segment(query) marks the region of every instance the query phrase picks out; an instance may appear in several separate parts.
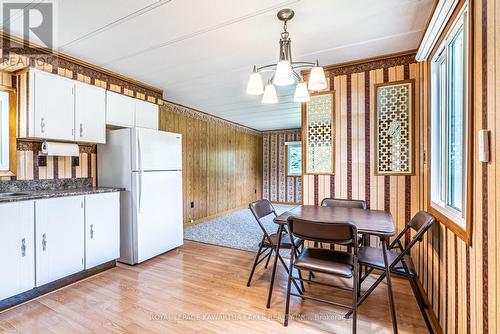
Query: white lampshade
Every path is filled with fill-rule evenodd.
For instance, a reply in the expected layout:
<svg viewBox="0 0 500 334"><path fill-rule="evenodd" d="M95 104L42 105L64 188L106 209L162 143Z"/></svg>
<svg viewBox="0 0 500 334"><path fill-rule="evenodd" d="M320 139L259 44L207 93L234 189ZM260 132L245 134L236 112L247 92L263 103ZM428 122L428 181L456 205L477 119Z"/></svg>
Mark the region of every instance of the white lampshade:
<svg viewBox="0 0 500 334"><path fill-rule="evenodd" d="M308 102L310 99L309 92L306 83L302 81L298 83L295 90L294 99L295 102L300 102L300 103L304 102Z"/></svg>
<svg viewBox="0 0 500 334"><path fill-rule="evenodd" d="M285 60L282 60L277 63L276 71L274 76L273 83L274 84L278 86L285 86L293 84L295 81L293 73L292 68L289 61Z"/></svg>
<svg viewBox="0 0 500 334"><path fill-rule="evenodd" d="M262 103L269 104L277 103L278 101L276 90L273 84L269 83L265 86L264 94L262 99Z"/></svg>
<svg viewBox="0 0 500 334"><path fill-rule="evenodd" d="M247 91L246 89L247 94L254 95L260 95L263 93L264 89L261 74L257 72L254 72L250 74L250 75L247 86Z"/></svg>
<svg viewBox="0 0 500 334"><path fill-rule="evenodd" d="M319 91L327 88L327 83L324 72L323 68L319 66L316 66L312 68L310 75L309 82L308 86L309 90L315 91Z"/></svg>

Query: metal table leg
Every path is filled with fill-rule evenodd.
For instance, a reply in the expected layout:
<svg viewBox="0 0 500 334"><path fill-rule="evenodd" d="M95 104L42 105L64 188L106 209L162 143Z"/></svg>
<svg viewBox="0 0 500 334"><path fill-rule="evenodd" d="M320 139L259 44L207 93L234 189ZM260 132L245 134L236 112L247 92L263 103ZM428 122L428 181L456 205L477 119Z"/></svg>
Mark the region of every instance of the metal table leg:
<svg viewBox="0 0 500 334"><path fill-rule="evenodd" d="M382 245L384 260L387 284L388 296L391 316L393 328L393 333L397 334L398 333L397 324L396 313L395 309L393 296L391 276L390 269L390 264L388 260L387 249L387 240L383 239L382 240Z"/></svg>

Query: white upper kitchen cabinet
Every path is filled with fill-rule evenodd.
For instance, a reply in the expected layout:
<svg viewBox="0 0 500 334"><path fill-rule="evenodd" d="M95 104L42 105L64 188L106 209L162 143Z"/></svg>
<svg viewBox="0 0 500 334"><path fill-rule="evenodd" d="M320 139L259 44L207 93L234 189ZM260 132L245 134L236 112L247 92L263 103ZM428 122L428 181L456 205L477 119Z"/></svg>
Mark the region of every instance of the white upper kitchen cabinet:
<svg viewBox="0 0 500 334"><path fill-rule="evenodd" d="M36 273L36 286L40 286L75 273L82 271L84 268L84 227L85 223L84 216L84 196L72 196L66 197L36 200L35 205L35 211Z"/></svg>
<svg viewBox="0 0 500 334"><path fill-rule="evenodd" d="M56 140L74 141L74 125L75 121L74 116L75 107L74 98L74 81L60 76L45 72L36 70L30 70L30 84L31 88L30 95L30 113L34 117L30 119L31 124L30 128L34 129L33 137Z"/></svg>
<svg viewBox="0 0 500 334"><path fill-rule="evenodd" d="M106 137L106 90L102 88L79 82L75 82L75 140L80 142L105 143Z"/></svg>
<svg viewBox="0 0 500 334"><path fill-rule="evenodd" d="M135 125L138 127L147 128L151 129L158 130L158 105L148 102L140 100L136 100L136 104Z"/></svg>
<svg viewBox="0 0 500 334"><path fill-rule="evenodd" d="M89 269L112 260L119 258L120 254L120 192L111 192L113 193L94 194L85 196L85 269Z"/></svg>
<svg viewBox="0 0 500 334"><path fill-rule="evenodd" d="M34 201L23 201L10 203L0 204L0 249L2 269L0 276L0 300L4 299L31 289L35 286L35 258L34 235Z"/></svg>
<svg viewBox="0 0 500 334"><path fill-rule="evenodd" d="M110 91L107 91L106 96L106 124L115 126L128 127L133 127L135 124L135 99L127 96Z"/></svg>
<svg viewBox="0 0 500 334"><path fill-rule="evenodd" d="M98 143L105 143L106 113L106 93L105 89L34 68L30 68L16 73L16 78L19 104L18 109L18 138L41 139L60 141Z"/></svg>

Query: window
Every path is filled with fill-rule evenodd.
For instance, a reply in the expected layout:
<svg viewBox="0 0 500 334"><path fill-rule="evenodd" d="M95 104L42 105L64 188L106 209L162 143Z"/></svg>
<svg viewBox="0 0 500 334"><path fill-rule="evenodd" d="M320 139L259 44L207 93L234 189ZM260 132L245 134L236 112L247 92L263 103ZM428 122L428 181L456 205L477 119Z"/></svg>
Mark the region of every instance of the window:
<svg viewBox="0 0 500 334"><path fill-rule="evenodd" d="M14 176L17 170L16 159L16 97L15 90L4 86L0 86L0 176Z"/></svg>
<svg viewBox="0 0 500 334"><path fill-rule="evenodd" d="M301 142L288 142L284 144L286 144L287 164L287 176L302 176L302 146Z"/></svg>
<svg viewBox="0 0 500 334"><path fill-rule="evenodd" d="M469 151L468 142L469 127L468 88L468 54L468 15L467 6L463 7L434 56L431 63L431 79L430 160L430 195L431 207L462 230L466 230L467 215L468 171L468 155Z"/></svg>
<svg viewBox="0 0 500 334"><path fill-rule="evenodd" d="M9 92L0 91L0 171L9 170L10 156L9 157L10 139L9 129L10 121Z"/></svg>

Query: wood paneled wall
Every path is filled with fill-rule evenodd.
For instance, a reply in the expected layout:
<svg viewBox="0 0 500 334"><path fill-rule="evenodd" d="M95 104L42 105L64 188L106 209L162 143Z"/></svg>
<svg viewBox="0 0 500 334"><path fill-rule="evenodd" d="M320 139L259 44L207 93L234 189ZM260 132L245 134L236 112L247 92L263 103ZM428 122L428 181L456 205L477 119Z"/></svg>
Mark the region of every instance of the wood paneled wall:
<svg viewBox="0 0 500 334"><path fill-rule="evenodd" d="M262 192L263 198L276 203L289 203L300 204L302 201L302 178L299 176L286 177L286 151L285 142L290 141L301 141L301 129L291 129L289 130L269 131L263 132L263 179Z"/></svg>
<svg viewBox="0 0 500 334"><path fill-rule="evenodd" d="M175 132L183 134L183 186L184 208L184 221L188 224L192 221L200 221L220 215L227 212L245 207L251 202L262 197L262 138L260 133L184 107L168 103L160 107L160 130ZM194 208L191 208L191 202L194 202Z"/></svg>

